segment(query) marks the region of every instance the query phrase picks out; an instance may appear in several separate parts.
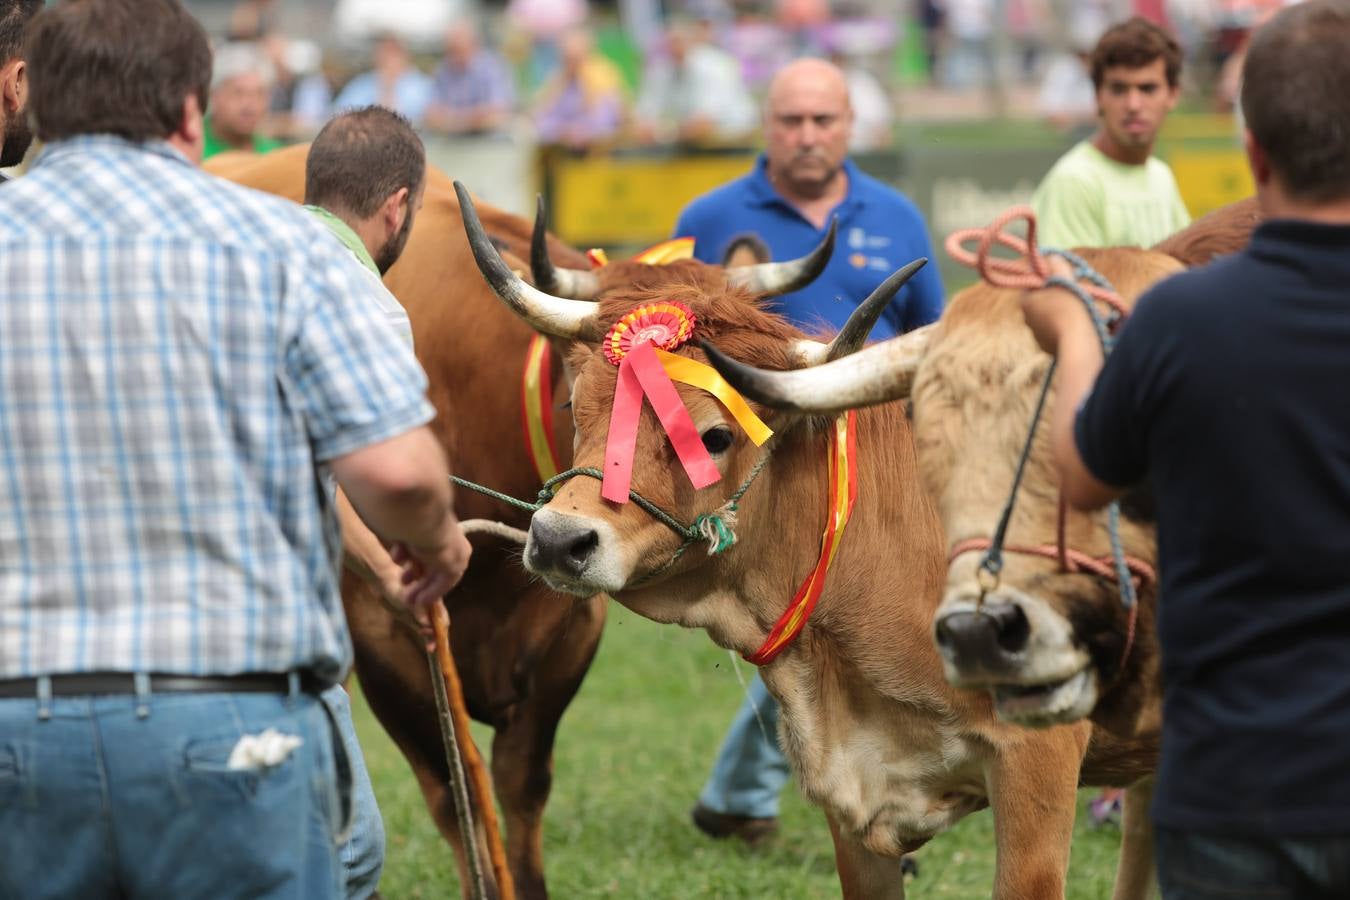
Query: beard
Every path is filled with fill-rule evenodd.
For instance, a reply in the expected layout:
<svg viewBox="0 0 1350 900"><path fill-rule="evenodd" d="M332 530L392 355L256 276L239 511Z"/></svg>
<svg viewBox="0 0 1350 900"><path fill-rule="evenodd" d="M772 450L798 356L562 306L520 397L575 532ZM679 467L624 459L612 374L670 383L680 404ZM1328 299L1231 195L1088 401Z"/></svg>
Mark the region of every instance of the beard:
<svg viewBox="0 0 1350 900"><path fill-rule="evenodd" d="M382 277L395 263L401 255L406 245L412 225L413 216L410 210L398 232L394 234L374 256L373 260Z"/></svg>
<svg viewBox="0 0 1350 900"><path fill-rule="evenodd" d="M3 134L3 145L0 149L0 168L7 168L20 164L26 155L34 137L26 112L20 112L6 122Z"/></svg>

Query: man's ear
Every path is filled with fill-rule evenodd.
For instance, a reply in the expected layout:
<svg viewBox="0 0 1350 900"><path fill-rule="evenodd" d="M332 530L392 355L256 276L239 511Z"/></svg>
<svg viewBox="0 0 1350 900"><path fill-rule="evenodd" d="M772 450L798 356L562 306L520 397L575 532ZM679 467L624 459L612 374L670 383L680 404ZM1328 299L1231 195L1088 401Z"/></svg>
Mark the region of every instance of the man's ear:
<svg viewBox="0 0 1350 900"><path fill-rule="evenodd" d="M1244 130L1243 137L1245 150L1249 164L1255 183L1259 186L1263 186L1270 182L1271 172L1269 161L1264 151L1255 140L1249 128Z"/></svg>
<svg viewBox="0 0 1350 900"><path fill-rule="evenodd" d="M26 73L26 62L21 59L10 60L0 73L0 79L3 83L3 96L4 114L7 118L12 116L24 114L27 104L28 87Z"/></svg>
<svg viewBox="0 0 1350 900"><path fill-rule="evenodd" d="M388 236L392 237L401 229L404 220L411 212L409 204L410 193L408 187L402 187L389 196L384 203L381 211L383 222Z"/></svg>
<svg viewBox="0 0 1350 900"><path fill-rule="evenodd" d="M182 116L179 125L168 137L169 142L195 163L200 164L204 147L204 130L203 113L195 93L188 93L184 99Z"/></svg>

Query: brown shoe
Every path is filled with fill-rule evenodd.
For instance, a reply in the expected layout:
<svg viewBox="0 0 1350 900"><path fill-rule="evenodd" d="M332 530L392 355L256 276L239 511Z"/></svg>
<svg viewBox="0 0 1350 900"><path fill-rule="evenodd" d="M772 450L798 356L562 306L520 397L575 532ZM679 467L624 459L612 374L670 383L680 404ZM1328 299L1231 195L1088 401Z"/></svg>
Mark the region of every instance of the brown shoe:
<svg viewBox="0 0 1350 900"><path fill-rule="evenodd" d="M720 813L699 804L691 810L691 818L696 827L705 834L715 839L736 838L751 847L759 846L778 832L778 820L773 817L759 818Z"/></svg>

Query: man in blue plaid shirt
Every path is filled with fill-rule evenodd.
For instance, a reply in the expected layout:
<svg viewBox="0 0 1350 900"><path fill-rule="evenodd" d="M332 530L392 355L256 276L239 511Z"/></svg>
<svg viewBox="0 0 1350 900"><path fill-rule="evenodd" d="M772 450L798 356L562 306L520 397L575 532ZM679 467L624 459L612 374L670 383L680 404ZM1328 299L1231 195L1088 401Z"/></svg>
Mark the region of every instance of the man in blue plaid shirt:
<svg viewBox="0 0 1350 900"><path fill-rule="evenodd" d="M429 431L425 374L369 297L372 282L344 248L298 207L212 178L197 170L211 55L204 33L176 0L85 0L49 8L32 22L26 50L30 109L45 148L26 177L0 190L0 438L0 831L0 897L337 897L343 892L336 843L343 826L344 760L316 691L339 680L350 666L351 649L337 591L340 548L325 471L330 469L358 512L406 566L406 602L420 618L462 574L470 552L451 510L445 457Z"/></svg>

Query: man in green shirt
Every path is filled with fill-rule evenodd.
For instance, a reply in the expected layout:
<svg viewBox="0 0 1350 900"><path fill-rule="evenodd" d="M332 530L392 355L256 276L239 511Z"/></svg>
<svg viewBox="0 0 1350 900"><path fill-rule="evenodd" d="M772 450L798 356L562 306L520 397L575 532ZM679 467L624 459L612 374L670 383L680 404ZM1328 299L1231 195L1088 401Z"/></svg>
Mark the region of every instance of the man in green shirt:
<svg viewBox="0 0 1350 900"><path fill-rule="evenodd" d="M407 119L383 107L373 106L350 111L334 118L316 135L306 159L305 205L353 255L376 282L400 257L422 199L425 182L425 149ZM353 769L353 811L350 837L340 850L346 881L346 900L364 900L375 891L383 866L385 834L381 817L351 721L347 696L339 686L325 692L324 699L332 711ZM344 494L338 489L336 499L346 566L390 597L400 597L402 571L381 542L361 520ZM405 309L381 284L373 294L397 338L412 343L411 325Z"/></svg>
<svg viewBox="0 0 1350 900"><path fill-rule="evenodd" d="M1189 224L1190 219L1169 166L1151 154L1159 131L1178 98L1182 56L1178 44L1160 28L1138 16L1105 31L1090 56L1100 124L1093 136L1072 148L1053 166L1033 195L1032 204L1038 218L1038 242L1049 247L1150 246Z"/></svg>
<svg viewBox="0 0 1350 900"><path fill-rule="evenodd" d="M266 153L282 145L279 141L259 134L259 129L268 111L273 72L271 64L256 45L244 43L229 43L217 49L213 64L213 75L207 115L204 120L203 160L222 152L231 150Z"/></svg>

